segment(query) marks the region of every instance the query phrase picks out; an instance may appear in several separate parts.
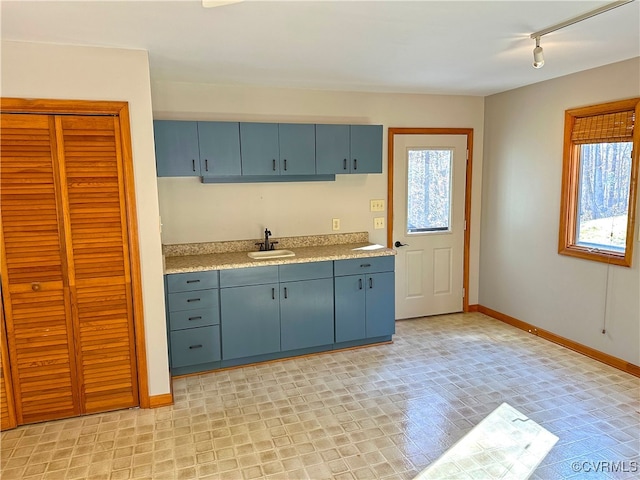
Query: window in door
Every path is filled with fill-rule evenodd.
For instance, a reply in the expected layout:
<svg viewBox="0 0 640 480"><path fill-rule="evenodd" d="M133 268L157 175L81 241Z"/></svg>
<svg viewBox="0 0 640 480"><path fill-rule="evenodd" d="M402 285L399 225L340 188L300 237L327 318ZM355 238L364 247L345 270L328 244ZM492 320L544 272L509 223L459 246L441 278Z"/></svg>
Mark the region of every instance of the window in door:
<svg viewBox="0 0 640 480"><path fill-rule="evenodd" d="M634 125L640 99L624 101L566 111L565 124L565 143L562 204L559 253L624 266L631 266L636 198L638 159L638 132L634 133Z"/></svg>
<svg viewBox="0 0 640 480"><path fill-rule="evenodd" d="M415 234L437 232L449 232L451 221L451 203L452 163L453 153L451 149L409 149L407 170L408 174L407 189L407 234Z"/></svg>

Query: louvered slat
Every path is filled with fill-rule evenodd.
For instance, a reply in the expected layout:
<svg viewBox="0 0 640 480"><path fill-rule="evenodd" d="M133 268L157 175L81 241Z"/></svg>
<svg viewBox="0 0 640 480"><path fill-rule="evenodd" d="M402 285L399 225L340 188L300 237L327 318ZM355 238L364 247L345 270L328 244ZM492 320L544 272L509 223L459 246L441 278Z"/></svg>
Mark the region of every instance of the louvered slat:
<svg viewBox="0 0 640 480"><path fill-rule="evenodd" d="M71 286L76 307L75 316L80 367L83 378L82 396L86 413L130 407L138 404L130 276L129 272L123 187L115 120L110 117L66 117L61 120L63 135L64 169L68 202L72 261Z"/></svg>

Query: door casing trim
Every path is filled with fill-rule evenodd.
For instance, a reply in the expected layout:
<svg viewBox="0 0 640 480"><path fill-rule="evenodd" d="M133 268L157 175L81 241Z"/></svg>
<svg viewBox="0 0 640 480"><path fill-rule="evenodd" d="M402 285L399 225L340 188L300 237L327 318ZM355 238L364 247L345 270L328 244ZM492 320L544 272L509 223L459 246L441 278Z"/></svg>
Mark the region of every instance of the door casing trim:
<svg viewBox="0 0 640 480"><path fill-rule="evenodd" d="M469 312L469 276L470 254L471 210L472 169L473 161L473 128L410 128L388 127L388 159L387 212L387 248L393 248L393 211L394 153L395 135L465 135L467 139L467 152L464 219L465 223L463 257L463 312Z"/></svg>

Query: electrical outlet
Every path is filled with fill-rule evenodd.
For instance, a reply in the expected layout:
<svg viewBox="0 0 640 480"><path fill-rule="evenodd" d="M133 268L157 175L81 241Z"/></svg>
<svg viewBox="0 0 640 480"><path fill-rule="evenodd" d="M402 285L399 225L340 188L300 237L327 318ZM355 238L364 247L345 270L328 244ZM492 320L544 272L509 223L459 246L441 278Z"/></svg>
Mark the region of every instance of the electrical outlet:
<svg viewBox="0 0 640 480"><path fill-rule="evenodd" d="M385 218L383 217L377 217L375 218L374 219L374 229L381 229L385 228Z"/></svg>
<svg viewBox="0 0 640 480"><path fill-rule="evenodd" d="M340 230L340 219L336 218L332 219L332 229L333 231L337 231Z"/></svg>
<svg viewBox="0 0 640 480"><path fill-rule="evenodd" d="M384 211L385 207L385 201L381 199L377 199L379 200L371 200L370 203L370 210L371 212L380 211Z"/></svg>

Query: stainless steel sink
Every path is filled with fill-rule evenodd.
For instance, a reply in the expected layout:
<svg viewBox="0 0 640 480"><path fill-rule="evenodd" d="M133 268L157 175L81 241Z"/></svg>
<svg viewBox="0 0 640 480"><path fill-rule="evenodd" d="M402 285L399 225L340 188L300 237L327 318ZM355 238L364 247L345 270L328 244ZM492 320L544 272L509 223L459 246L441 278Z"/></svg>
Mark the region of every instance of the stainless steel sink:
<svg viewBox="0 0 640 480"><path fill-rule="evenodd" d="M280 258L291 257L295 256L295 253L293 251L281 249L281 250L256 251L252 252L248 252L248 256L253 259L263 259L263 260Z"/></svg>

